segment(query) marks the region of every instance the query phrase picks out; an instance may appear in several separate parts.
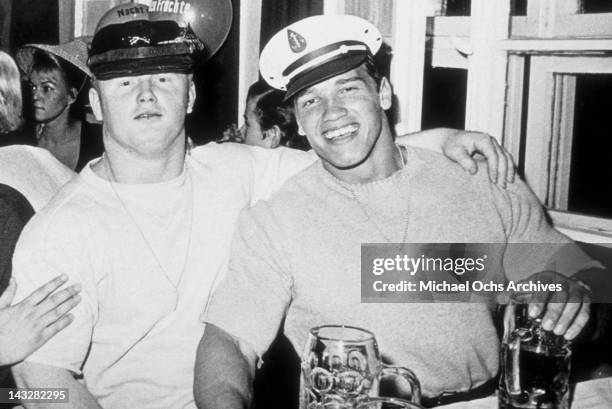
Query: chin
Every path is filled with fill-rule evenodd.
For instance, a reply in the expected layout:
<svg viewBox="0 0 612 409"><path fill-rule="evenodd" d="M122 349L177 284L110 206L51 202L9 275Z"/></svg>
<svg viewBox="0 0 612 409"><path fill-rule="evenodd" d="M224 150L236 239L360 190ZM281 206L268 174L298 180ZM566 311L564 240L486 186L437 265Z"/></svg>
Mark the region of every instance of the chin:
<svg viewBox="0 0 612 409"><path fill-rule="evenodd" d="M327 160L327 162L337 169L346 170L354 168L358 166L364 162L366 158L360 156L358 157L331 158L330 160Z"/></svg>

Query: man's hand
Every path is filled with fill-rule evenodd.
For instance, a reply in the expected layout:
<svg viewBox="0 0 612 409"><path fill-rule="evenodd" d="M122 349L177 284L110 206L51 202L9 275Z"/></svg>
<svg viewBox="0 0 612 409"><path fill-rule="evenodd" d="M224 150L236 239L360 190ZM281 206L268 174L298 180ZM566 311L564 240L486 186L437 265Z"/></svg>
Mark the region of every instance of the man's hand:
<svg viewBox="0 0 612 409"><path fill-rule="evenodd" d="M16 290L16 285L13 279L0 299L0 365L11 365L24 359L39 348L56 334L70 324L73 318L68 312L74 308L80 301L79 293L80 289L79 285L70 286L54 294L52 294L68 280L66 276L58 276L35 291L19 303L11 306Z"/></svg>
<svg viewBox="0 0 612 409"><path fill-rule="evenodd" d="M397 137L398 142L413 146L440 152L458 164L471 174L475 173L479 167L472 156L480 154L488 161L489 176L491 181L505 188L507 183L513 183L515 176L515 165L509 152L502 148L495 138L485 133L444 128L437 128Z"/></svg>
<svg viewBox="0 0 612 409"><path fill-rule="evenodd" d="M587 286L576 280L551 271L545 271L533 275L525 281L539 282L547 284L561 284L563 291L549 292L545 298L541 293L533 294L533 299L529 304L528 314L531 318L535 318L544 313L542 320L543 329L548 331L552 330L556 335L562 335L569 340L574 339L581 331L589 320L592 295Z"/></svg>
<svg viewBox="0 0 612 409"><path fill-rule="evenodd" d="M515 165L511 154L501 147L496 139L488 134L480 132L453 130L454 133L447 137L443 147L443 153L460 164L463 168L471 174L474 174L478 170L477 163L472 157L476 154L480 154L484 156L488 163L489 175L491 181L505 188L507 183L513 183L515 175Z"/></svg>

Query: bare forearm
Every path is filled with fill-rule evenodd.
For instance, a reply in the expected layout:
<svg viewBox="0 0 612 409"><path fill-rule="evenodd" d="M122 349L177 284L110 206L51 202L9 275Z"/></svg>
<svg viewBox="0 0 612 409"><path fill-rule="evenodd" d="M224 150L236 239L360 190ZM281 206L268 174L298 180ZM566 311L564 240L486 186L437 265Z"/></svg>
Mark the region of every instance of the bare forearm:
<svg viewBox="0 0 612 409"><path fill-rule="evenodd" d="M442 148L448 137L457 133L457 130L448 128L437 128L433 129L415 132L403 135L397 137L397 141L410 146L428 149L438 152L442 152Z"/></svg>
<svg viewBox="0 0 612 409"><path fill-rule="evenodd" d="M250 407L252 399L252 386L254 375L256 358L254 354L250 353L245 354L238 341L230 336L222 330L209 324L198 348L195 370L194 393L197 407L201 409L241 409Z"/></svg>
<svg viewBox="0 0 612 409"><path fill-rule="evenodd" d="M67 370L40 364L29 363L25 362L17 365L12 368L17 388L64 388L68 390L68 403L54 403L52 408L59 409L102 409L90 392L81 384L75 380L71 373ZM27 409L42 409L48 407L48 403L27 402L22 404Z"/></svg>

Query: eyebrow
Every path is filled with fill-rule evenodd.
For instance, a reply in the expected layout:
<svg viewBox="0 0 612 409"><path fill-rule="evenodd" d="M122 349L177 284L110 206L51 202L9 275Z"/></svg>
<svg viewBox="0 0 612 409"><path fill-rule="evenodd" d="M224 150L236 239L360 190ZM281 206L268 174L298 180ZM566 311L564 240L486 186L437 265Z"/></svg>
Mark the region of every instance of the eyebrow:
<svg viewBox="0 0 612 409"><path fill-rule="evenodd" d="M363 77L359 76L355 76L347 78L342 78L335 81L335 85L343 85L347 83L354 82L360 82L364 84L366 83L366 81ZM310 88L309 88L300 93L295 97L296 101L313 93L315 92Z"/></svg>
<svg viewBox="0 0 612 409"><path fill-rule="evenodd" d="M353 76L353 77L337 79L336 84L343 84L351 82L360 82L364 83L366 82L365 79L360 76Z"/></svg>

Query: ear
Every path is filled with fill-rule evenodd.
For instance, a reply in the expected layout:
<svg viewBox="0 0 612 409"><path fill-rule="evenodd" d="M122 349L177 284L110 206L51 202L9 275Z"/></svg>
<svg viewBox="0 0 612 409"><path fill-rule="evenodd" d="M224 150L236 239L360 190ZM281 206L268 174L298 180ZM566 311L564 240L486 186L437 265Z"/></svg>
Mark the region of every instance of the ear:
<svg viewBox="0 0 612 409"><path fill-rule="evenodd" d="M306 136L306 134L302 127L301 123L300 122L297 118L297 115L296 117L296 122L298 126L298 133L299 135Z"/></svg>
<svg viewBox="0 0 612 409"><path fill-rule="evenodd" d="M387 110L391 108L392 102L392 98L393 94L391 86L387 78L383 77L380 84L379 91L379 96L380 104L383 110Z"/></svg>
<svg viewBox="0 0 612 409"><path fill-rule="evenodd" d="M278 126L279 125L274 125L273 127L265 131L263 135L263 139L268 141L267 142L268 145L272 150L280 145L281 138L282 136L282 132Z"/></svg>
<svg viewBox="0 0 612 409"><path fill-rule="evenodd" d="M189 83L188 98L187 109L187 113L192 113L196 97L196 92L195 85L192 78L190 76Z"/></svg>
<svg viewBox="0 0 612 409"><path fill-rule="evenodd" d="M93 86L89 91L89 99L91 107L95 117L98 121L103 121L101 103L98 91Z"/></svg>
<svg viewBox="0 0 612 409"><path fill-rule="evenodd" d="M68 90L69 101L68 104L69 105L73 104L76 100L78 95L78 91L77 88L71 87Z"/></svg>

